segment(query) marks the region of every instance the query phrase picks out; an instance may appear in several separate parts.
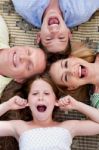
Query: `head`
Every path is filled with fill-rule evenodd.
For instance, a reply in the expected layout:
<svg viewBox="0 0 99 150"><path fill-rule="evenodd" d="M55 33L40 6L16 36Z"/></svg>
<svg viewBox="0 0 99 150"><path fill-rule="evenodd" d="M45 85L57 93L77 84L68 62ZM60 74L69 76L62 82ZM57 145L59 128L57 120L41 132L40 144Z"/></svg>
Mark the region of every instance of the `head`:
<svg viewBox="0 0 99 150"><path fill-rule="evenodd" d="M57 103L58 95L57 97L58 93L58 89L57 88L51 80L47 75L38 75L40 76L36 76L28 81L28 82L24 84L27 85L25 89L28 96L28 99L29 105L33 115L33 118L35 118L35 117L41 120L47 119L47 116L48 118L50 114L52 117L52 114L54 107Z"/></svg>
<svg viewBox="0 0 99 150"><path fill-rule="evenodd" d="M51 11L53 10L49 11L44 15L42 24L41 29L42 30L38 33L37 38L37 43L43 46L43 48L47 50L49 52L55 53L59 52L63 52L67 50L68 42L71 36L71 33L69 29L66 25L63 19L62 14L57 11Z"/></svg>
<svg viewBox="0 0 99 150"><path fill-rule="evenodd" d="M71 53L71 56L69 58L65 59L63 59L59 60L51 65L49 72L54 82L60 86L62 86L68 89L69 90L74 90L78 88L83 85L88 84L89 84L88 74L90 63L86 62L88 61L90 62L94 60L95 55L90 49L86 49L87 53L85 52L84 54L84 49L81 50L77 52L79 53L75 52ZM78 56L78 57L74 57L76 56ZM81 58L78 58L79 56ZM85 58L86 60L83 59ZM73 55L74 53L74 56Z"/></svg>
<svg viewBox="0 0 99 150"><path fill-rule="evenodd" d="M39 48L34 48L26 46L23 47L21 46L17 47L14 47L7 49L0 50L0 74L6 76L13 78L14 80L18 82L22 82L28 78L36 74L41 73L43 72L46 66L46 57L44 52Z"/></svg>

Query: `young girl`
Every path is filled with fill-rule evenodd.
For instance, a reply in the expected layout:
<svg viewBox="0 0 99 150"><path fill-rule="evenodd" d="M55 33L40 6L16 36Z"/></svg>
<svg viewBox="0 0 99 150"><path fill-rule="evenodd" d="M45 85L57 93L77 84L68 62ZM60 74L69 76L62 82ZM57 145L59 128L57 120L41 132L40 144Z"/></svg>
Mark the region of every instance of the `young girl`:
<svg viewBox="0 0 99 150"><path fill-rule="evenodd" d="M57 150L59 149L70 150L71 144L72 144L72 140L74 136L94 135L99 134L99 112L98 110L87 105L83 103L77 101L71 97L67 96L63 98L58 101L57 93L57 89L54 85L52 81L47 78L49 77L43 76L38 76L28 82L28 89L26 90L28 93L28 101L17 96L14 97L0 105L0 116L9 110L14 109L22 109L28 106L30 107L31 112L33 116L33 120L32 120L28 122L20 120L4 121L0 121L0 136L12 136L16 138L19 143L19 146L20 150L44 150L53 149ZM52 118L53 110L55 106L59 107L64 110L76 110L84 114L92 120L83 120L85 121L73 120L65 121L60 123L53 120Z"/></svg>

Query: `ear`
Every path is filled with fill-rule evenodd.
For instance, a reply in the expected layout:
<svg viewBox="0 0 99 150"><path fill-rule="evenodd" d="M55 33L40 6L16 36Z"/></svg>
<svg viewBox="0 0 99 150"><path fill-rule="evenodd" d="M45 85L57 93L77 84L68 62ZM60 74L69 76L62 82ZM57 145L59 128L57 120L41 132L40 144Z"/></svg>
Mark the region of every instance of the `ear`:
<svg viewBox="0 0 99 150"><path fill-rule="evenodd" d="M71 87L66 88L69 90L75 90L79 87L75 86L71 86Z"/></svg>
<svg viewBox="0 0 99 150"><path fill-rule="evenodd" d="M56 100L55 105L56 106L58 107L59 106L58 101L59 100Z"/></svg>
<svg viewBox="0 0 99 150"><path fill-rule="evenodd" d="M72 34L70 30L68 30L68 36L70 40L72 38Z"/></svg>
<svg viewBox="0 0 99 150"><path fill-rule="evenodd" d="M39 35L41 35L39 31L37 34L36 43L39 44L41 39L41 36Z"/></svg>
<svg viewBox="0 0 99 150"><path fill-rule="evenodd" d="M19 83L24 83L25 79L15 79L13 80Z"/></svg>

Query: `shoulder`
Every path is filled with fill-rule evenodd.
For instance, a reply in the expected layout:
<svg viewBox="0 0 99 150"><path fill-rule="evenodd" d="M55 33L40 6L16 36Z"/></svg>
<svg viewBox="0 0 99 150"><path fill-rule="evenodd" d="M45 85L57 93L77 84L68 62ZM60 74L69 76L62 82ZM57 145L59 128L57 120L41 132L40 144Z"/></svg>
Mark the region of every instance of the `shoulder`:
<svg viewBox="0 0 99 150"><path fill-rule="evenodd" d="M12 125L15 132L16 138L17 140L23 132L27 129L27 122L22 120L13 120L9 122L12 124Z"/></svg>

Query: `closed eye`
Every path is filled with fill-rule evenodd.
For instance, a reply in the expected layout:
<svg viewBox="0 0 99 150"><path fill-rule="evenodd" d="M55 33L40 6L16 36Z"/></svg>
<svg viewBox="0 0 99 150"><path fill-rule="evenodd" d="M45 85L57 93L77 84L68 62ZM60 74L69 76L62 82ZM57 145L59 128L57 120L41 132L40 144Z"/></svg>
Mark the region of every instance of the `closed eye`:
<svg viewBox="0 0 99 150"><path fill-rule="evenodd" d="M46 38L46 41L48 41L52 40L52 38Z"/></svg>
<svg viewBox="0 0 99 150"><path fill-rule="evenodd" d="M33 72L33 66L31 62L32 61L28 61L27 68L26 66L27 71L31 71L32 70Z"/></svg>
<svg viewBox="0 0 99 150"><path fill-rule="evenodd" d="M65 39L65 37L59 37L59 39Z"/></svg>
<svg viewBox="0 0 99 150"><path fill-rule="evenodd" d="M67 83L67 74L65 74L65 80Z"/></svg>
<svg viewBox="0 0 99 150"><path fill-rule="evenodd" d="M38 94L38 92L35 92L31 94L34 95L34 96Z"/></svg>
<svg viewBox="0 0 99 150"><path fill-rule="evenodd" d="M64 66L66 69L68 66L68 62L66 60Z"/></svg>
<svg viewBox="0 0 99 150"><path fill-rule="evenodd" d="M43 93L46 95L50 95L51 94L47 92Z"/></svg>

